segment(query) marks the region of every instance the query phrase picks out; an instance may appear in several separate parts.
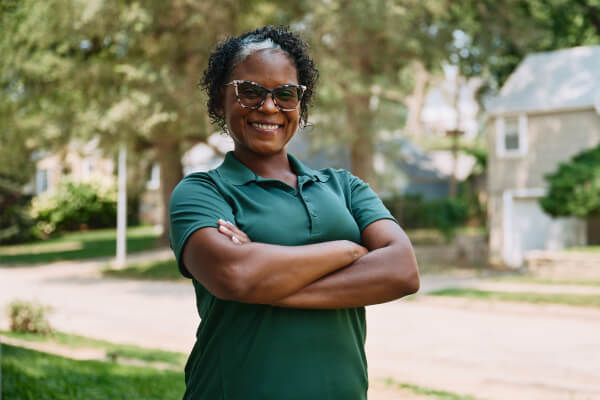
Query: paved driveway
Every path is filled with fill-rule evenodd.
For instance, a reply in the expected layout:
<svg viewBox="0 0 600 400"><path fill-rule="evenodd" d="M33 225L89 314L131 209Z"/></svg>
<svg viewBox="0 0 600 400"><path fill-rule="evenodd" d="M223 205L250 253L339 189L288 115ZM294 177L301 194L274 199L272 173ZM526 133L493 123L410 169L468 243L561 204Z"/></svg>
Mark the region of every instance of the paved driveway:
<svg viewBox="0 0 600 400"><path fill-rule="evenodd" d="M415 300L393 302L368 308L368 328L367 351L371 378L375 387L370 396L371 400L404 399L409 395L383 388L381 381L388 376L398 382L475 396L479 398L505 400L600 399L600 314L598 310L567 307L475 302L461 299L419 297ZM37 300L56 308L50 323L59 330L120 342L187 352L191 349L198 320L192 287L187 283L141 282L99 278L96 271L102 263L86 262L27 268L0 268L0 308L15 299ZM461 283L449 278L424 276L423 290ZM6 315L1 315L0 326L5 329L7 325ZM477 284L474 280L462 283Z"/></svg>

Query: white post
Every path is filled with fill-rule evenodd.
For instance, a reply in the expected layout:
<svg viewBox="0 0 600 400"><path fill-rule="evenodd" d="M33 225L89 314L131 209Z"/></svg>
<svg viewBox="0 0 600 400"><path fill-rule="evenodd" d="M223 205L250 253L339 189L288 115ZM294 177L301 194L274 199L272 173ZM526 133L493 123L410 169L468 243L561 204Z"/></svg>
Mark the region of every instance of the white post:
<svg viewBox="0 0 600 400"><path fill-rule="evenodd" d="M118 192L117 215L117 232L116 255L115 266L118 268L122 268L126 266L126 227L127 223L126 204L127 199L126 190L127 180L126 161L127 155L126 150L126 146L122 144L119 151L118 164Z"/></svg>

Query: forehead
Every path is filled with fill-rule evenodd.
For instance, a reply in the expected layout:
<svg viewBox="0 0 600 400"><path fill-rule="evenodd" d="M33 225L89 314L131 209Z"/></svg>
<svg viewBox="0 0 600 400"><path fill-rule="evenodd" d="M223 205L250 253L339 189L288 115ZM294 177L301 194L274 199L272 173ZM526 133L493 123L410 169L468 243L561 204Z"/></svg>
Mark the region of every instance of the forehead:
<svg viewBox="0 0 600 400"><path fill-rule="evenodd" d="M236 66L234 68L231 74L231 79L250 80L261 84L267 87L273 87L288 83L298 83L297 70L294 63L284 51L277 49L264 49L252 53Z"/></svg>

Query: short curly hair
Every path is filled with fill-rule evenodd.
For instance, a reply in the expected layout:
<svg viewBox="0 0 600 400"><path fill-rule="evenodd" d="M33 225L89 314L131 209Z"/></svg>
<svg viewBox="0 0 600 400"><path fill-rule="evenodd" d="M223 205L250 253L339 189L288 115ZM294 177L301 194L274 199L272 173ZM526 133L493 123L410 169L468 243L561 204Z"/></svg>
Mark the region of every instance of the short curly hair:
<svg viewBox="0 0 600 400"><path fill-rule="evenodd" d="M249 45L270 40L273 45L287 53L294 62L297 70L299 84L306 86L300 105L300 119L303 125L307 126L308 108L311 101L314 88L318 79L319 72L314 63L308 54L308 46L299 36L283 26L276 27L270 26L265 26L254 31L244 33L236 37L231 37L219 44L209 57L207 68L204 72L202 80L199 85L205 90L208 96L207 105L209 116L212 122L226 132L226 123L221 110L221 100L224 85L229 82L232 71Z"/></svg>

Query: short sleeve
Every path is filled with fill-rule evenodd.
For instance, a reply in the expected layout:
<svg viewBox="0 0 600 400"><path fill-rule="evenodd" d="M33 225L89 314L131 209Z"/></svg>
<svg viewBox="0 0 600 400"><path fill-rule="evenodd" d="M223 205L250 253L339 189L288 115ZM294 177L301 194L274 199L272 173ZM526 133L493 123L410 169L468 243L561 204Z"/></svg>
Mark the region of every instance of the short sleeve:
<svg viewBox="0 0 600 400"><path fill-rule="evenodd" d="M361 232L370 224L381 219L390 219L397 222L374 191L370 187L368 184L350 173L346 172L350 194L350 210L353 216L356 221Z"/></svg>
<svg viewBox="0 0 600 400"><path fill-rule="evenodd" d="M220 193L217 187L207 173L195 173L184 178L176 187L172 193L169 206L170 224L170 243L176 258L181 274L191 279L191 275L183 263L182 256L183 249L188 239L196 230L206 227L213 227L218 228L218 219L234 221L232 209Z"/></svg>

